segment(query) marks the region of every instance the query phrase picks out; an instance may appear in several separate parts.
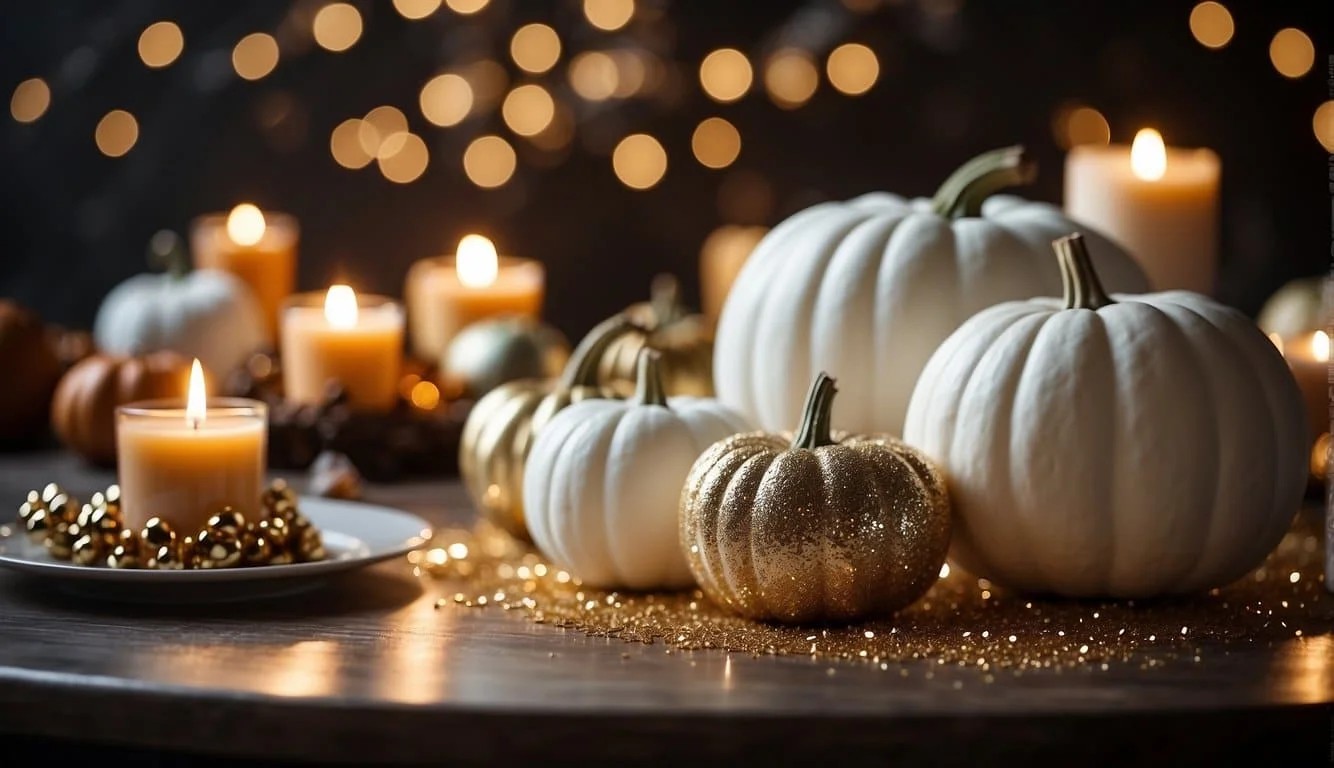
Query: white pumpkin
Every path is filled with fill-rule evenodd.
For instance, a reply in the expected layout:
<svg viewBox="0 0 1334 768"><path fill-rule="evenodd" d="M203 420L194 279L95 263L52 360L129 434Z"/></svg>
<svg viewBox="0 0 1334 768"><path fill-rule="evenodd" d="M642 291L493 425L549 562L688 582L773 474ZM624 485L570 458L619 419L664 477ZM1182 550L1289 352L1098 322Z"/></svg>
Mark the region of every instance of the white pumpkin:
<svg viewBox="0 0 1334 768"><path fill-rule="evenodd" d="M135 275L112 289L101 304L94 322L94 341L102 351L113 355L136 356L167 349L197 359L211 372L221 377L243 364L249 356L267 342L262 312L254 295L242 281L225 271L203 269L190 271L178 238L169 238L160 233L154 238L153 255L167 262L168 273Z"/></svg>
<svg viewBox="0 0 1334 768"><path fill-rule="evenodd" d="M743 417L712 399L689 397L665 398L655 351L646 350L639 355L637 393L629 400L585 400L560 411L537 436L525 468L523 492L528 529L536 546L555 563L594 587L639 589L676 588L693 584L693 577L678 543L678 507L684 483L695 460L714 442L750 428Z"/></svg>
<svg viewBox="0 0 1334 768"><path fill-rule="evenodd" d="M1042 299L1002 304L979 313L945 341L924 369L907 414L905 439L945 467L956 515L952 555L966 569L1017 589L1074 596L1140 597L1196 591L1229 583L1258 565L1287 531L1305 488L1305 417L1294 380L1280 355L1250 319L1203 296L1182 291L1110 298L1103 291L1078 235L1056 242L1067 284L1065 300Z"/></svg>
<svg viewBox="0 0 1334 768"><path fill-rule="evenodd" d="M986 197L995 190L1030 180L1035 171L1017 146L977 157L950 176L932 201L874 192L847 202L824 203L802 211L777 226L760 242L740 273L726 301L716 334L714 366L716 396L770 431L792 430L803 401L805 384L823 369L841 383L833 421L853 432L901 434L907 405L920 371L940 343L972 314L993 304L1060 292L1060 275L1050 257L1050 241L1077 228L1057 207L1009 196ZM1146 291L1149 283L1133 260L1111 241L1090 233L1091 247L1099 269L1116 290Z"/></svg>

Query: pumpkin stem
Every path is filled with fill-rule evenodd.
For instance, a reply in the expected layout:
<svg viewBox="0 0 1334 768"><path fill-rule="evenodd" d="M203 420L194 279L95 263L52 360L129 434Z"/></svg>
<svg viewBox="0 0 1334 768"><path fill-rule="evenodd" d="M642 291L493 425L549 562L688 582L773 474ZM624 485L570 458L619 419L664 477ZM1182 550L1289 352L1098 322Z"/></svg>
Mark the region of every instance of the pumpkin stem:
<svg viewBox="0 0 1334 768"><path fill-rule="evenodd" d="M803 410L801 423L797 434L792 443L792 449L805 449L810 450L835 444L831 431L831 414L834 397L837 393L835 380L822 371L818 374L809 391Z"/></svg>
<svg viewBox="0 0 1334 768"><path fill-rule="evenodd" d="M1116 303L1105 291L1094 268L1083 237L1077 232L1052 242L1061 268L1064 291L1064 303L1066 309L1086 309L1095 310Z"/></svg>
<svg viewBox="0 0 1334 768"><path fill-rule="evenodd" d="M661 354L657 351L644 346L638 354L636 388L634 399L634 403L641 406L658 406L667 407L667 394L662 380L660 364Z"/></svg>
<svg viewBox="0 0 1334 768"><path fill-rule="evenodd" d="M658 328L676 321L683 315L680 300L680 288L678 279L674 275L667 273L660 273L653 278L650 289L650 304L654 318L654 329Z"/></svg>
<svg viewBox="0 0 1334 768"><path fill-rule="evenodd" d="M561 376L560 386L565 389L596 386L602 357L613 341L632 331L645 332L643 328L621 313L597 325L586 335L573 352Z"/></svg>
<svg viewBox="0 0 1334 768"><path fill-rule="evenodd" d="M152 267L165 269L173 278L181 278L190 272L190 259L183 240L176 232L169 230L160 230L150 238L148 250L148 263Z"/></svg>
<svg viewBox="0 0 1334 768"><path fill-rule="evenodd" d="M987 152L971 159L950 175L940 187L932 201L932 208L938 215L954 219L980 216L982 203L986 198L1002 189L1031 183L1036 176L1036 165L1023 146L1017 145Z"/></svg>

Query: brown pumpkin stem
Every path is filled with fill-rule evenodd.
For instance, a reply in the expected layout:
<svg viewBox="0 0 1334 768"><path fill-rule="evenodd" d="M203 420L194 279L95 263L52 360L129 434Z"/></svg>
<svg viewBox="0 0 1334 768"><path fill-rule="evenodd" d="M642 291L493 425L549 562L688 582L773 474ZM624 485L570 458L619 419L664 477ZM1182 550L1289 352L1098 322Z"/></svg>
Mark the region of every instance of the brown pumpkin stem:
<svg viewBox="0 0 1334 768"><path fill-rule="evenodd" d="M1116 303L1105 291L1094 268L1083 237L1078 232L1053 241L1061 271L1064 290L1064 304L1066 309L1084 309L1095 310Z"/></svg>
<svg viewBox="0 0 1334 768"><path fill-rule="evenodd" d="M152 236L149 242L148 253L148 262L152 267L165 269L173 278L181 278L188 274L191 266L188 252L182 239L176 232L169 230L160 230Z"/></svg>
<svg viewBox="0 0 1334 768"><path fill-rule="evenodd" d="M980 216L983 200L1002 189L1031 183L1036 176L1036 165L1023 146L1017 145L987 152L971 159L950 175L940 187L932 201L932 208L938 215L954 219Z"/></svg>
<svg viewBox="0 0 1334 768"><path fill-rule="evenodd" d="M644 329L623 315L619 314L597 325L586 335L573 352L561 376L560 386L565 389L596 386L601 359L611 344L620 337L632 331L645 333Z"/></svg>
<svg viewBox="0 0 1334 768"><path fill-rule="evenodd" d="M667 273L660 273L653 278L650 289L650 304L654 318L654 329L658 328L676 321L684 315L680 302L680 287L678 279L674 275Z"/></svg>
<svg viewBox="0 0 1334 768"><path fill-rule="evenodd" d="M802 419L798 432L792 443L792 449L805 449L810 450L835 444L831 431L831 416L834 397L837 393L835 380L823 371L818 374L809 391L803 408Z"/></svg>
<svg viewBox="0 0 1334 768"><path fill-rule="evenodd" d="M662 380L660 363L661 355L658 351L645 347L639 352L637 360L637 368L636 389L634 397L635 404L643 406L658 406L667 407L667 394Z"/></svg>

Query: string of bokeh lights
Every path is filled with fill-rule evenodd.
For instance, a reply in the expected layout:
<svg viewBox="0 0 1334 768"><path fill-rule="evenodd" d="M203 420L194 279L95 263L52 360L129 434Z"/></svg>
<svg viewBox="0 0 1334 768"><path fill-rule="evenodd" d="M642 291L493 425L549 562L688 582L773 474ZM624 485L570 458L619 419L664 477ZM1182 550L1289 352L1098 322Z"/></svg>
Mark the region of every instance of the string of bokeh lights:
<svg viewBox="0 0 1334 768"><path fill-rule="evenodd" d="M584 105L648 98L669 85L679 65L634 42L632 20L655 15L659 9L638 7L635 0L582 0L582 20L595 30L621 33L610 46L568 53L557 30L541 22L523 24L510 35L506 52L523 80L511 86L509 70L499 61L485 57L444 69L421 87L417 107L427 124L448 130L498 111L509 137L497 131L480 132L467 140L460 157L460 168L471 183L485 190L503 187L519 168L518 141L560 161L571 143ZM787 44L760 56L729 47L711 51L699 62L696 81L706 97L720 106L731 105L757 89L754 63L762 58L759 81L770 100L781 109L798 109L810 101L825 78L836 92L853 98L871 90L881 75L877 54L862 42L845 41L829 50L821 67L813 50ZM422 177L431 162L431 150L400 107L383 105L339 123L328 134L332 161L352 171L374 165L391 183L408 184ZM656 186L667 173L668 155L659 139L645 132L631 132L617 140L609 152L611 170L625 187L642 191ZM336 54L352 49L365 33L365 20L356 5L328 1L302 15L305 33L324 51ZM697 123L689 141L695 162L716 171L731 166L742 153L741 129L721 115L711 115ZM1055 139L1061 147L1110 142L1110 124L1100 111L1087 104L1063 103L1051 122ZM231 49L231 69L243 81L261 81L278 67L284 49L276 35L260 30L241 37ZM1281 77L1304 78L1314 68L1315 48L1309 35L1291 26L1274 33L1269 48L1270 63ZM178 24L165 19L146 26L137 39L138 57L150 70L168 68L182 56L187 42ZM1211 0L1194 5L1188 18L1190 33L1199 44L1214 51L1228 47L1237 29L1227 7ZM141 134L137 118L118 107L105 113L93 128L94 143L106 157L121 157L133 150ZM11 96L11 118L20 123L36 123L50 108L53 93L45 79L36 76L19 83ZM393 0L393 8L408 21L423 21L446 9L462 18L485 12L491 0ZM1334 99L1318 105L1311 121L1316 139L1334 153ZM877 11L880 0L841 0L849 13ZM568 56L560 82L561 56Z"/></svg>

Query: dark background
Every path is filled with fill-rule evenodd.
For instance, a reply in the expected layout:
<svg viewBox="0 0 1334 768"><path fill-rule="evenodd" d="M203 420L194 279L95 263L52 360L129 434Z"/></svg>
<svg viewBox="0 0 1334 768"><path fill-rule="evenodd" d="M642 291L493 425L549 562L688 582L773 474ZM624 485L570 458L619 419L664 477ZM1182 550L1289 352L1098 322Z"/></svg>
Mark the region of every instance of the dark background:
<svg viewBox="0 0 1334 768"><path fill-rule="evenodd" d="M169 2L165 0L6 2L0 10L0 91L38 75L52 85L52 106L40 120L25 125L3 116L3 210L0 220L0 293L35 306L50 320L86 326L108 288L142 268L145 242L160 227L184 230L192 216L247 200L294 213L303 225L299 286L322 289L337 272L364 288L400 295L406 268L417 258L450 250L464 232L488 233L505 253L541 259L548 268L547 316L572 336L644 293L653 272L675 270L695 297L698 251L706 235L725 222L773 224L811 202L878 189L928 195L950 169L977 151L1016 142L1029 145L1042 167L1031 197L1060 200L1063 154L1052 132L1053 116L1064 103L1089 104L1107 116L1114 142L1128 142L1142 125L1157 125L1171 145L1214 147L1224 166L1220 298L1252 314L1283 281L1329 267L1330 221L1326 153L1312 134L1312 113L1328 96L1331 2L1225 2L1237 25L1231 44L1215 52L1194 41L1187 23L1193 2L983 2L979 0L886 0L870 13L853 13L838 1L641 2L634 22L614 34L591 29L575 2L494 1L476 16L463 17L443 7L425 21L407 22L387 0L359 1L366 28L354 48L336 55L293 37L274 72L258 82L243 82L229 68L230 48L245 34L293 25L321 2ZM427 124L416 105L422 83L443 69L485 56L506 63L511 32L527 21L547 21L563 38L561 64L541 79L579 110L571 151L546 159L522 150L516 177L498 191L479 190L462 174L461 151L473 136L493 131L522 146L493 111L447 129ZM775 107L758 83L739 104L717 105L697 85L698 62L721 45L740 47L756 63L778 44L797 43L814 51L818 61L845 40L869 44L881 59L881 77L870 93L855 99L836 92L825 79L809 104L792 112ZM344 170L329 155L332 127L382 104L396 104L431 147L430 167L415 183L393 185L374 168ZM619 45L650 48L680 69L677 96L588 105L569 92L564 66L579 51ZM616 180L607 155L619 137L642 130L660 138L670 156L667 176L649 191L631 191ZM743 134L742 156L724 172L705 169L690 156L690 135L700 118L726 116ZM1316 66L1294 81L1276 74L1267 52L1273 33L1292 25L1316 42ZM165 18L180 24L186 40L182 57L164 70L150 70L139 61L135 45L144 26ZM139 143L121 159L102 156L93 143L93 126L111 108L129 109L140 121Z"/></svg>

